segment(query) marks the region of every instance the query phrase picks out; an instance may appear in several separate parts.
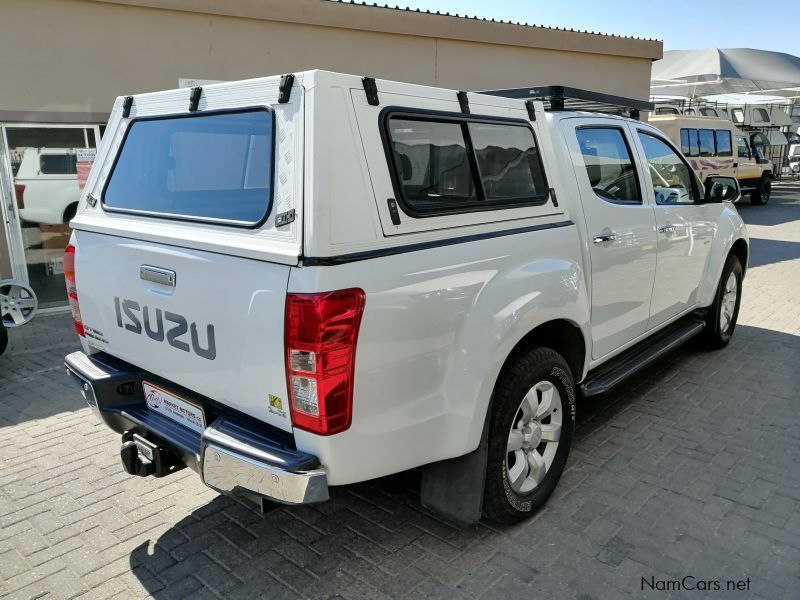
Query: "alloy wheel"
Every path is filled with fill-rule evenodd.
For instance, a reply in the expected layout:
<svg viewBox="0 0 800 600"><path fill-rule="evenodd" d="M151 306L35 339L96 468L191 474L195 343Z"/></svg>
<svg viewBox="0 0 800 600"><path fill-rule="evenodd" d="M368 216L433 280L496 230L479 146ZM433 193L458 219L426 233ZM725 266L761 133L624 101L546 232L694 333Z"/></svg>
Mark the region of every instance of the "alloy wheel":
<svg viewBox="0 0 800 600"><path fill-rule="evenodd" d="M540 381L529 390L521 402L513 421L508 435L506 463L506 476L511 487L517 494L525 494L532 491L541 484L552 464L557 451L562 427L563 413L561 396L557 388L549 381Z"/></svg>
<svg viewBox="0 0 800 600"><path fill-rule="evenodd" d="M721 333L725 333L730 329L734 314L737 302L738 283L736 278L735 273L731 272L726 282L721 303L720 328Z"/></svg>
<svg viewBox="0 0 800 600"><path fill-rule="evenodd" d="M0 282L0 319L6 328L11 328L23 325L31 320L34 316L38 306L38 302L35 294L31 288L25 284L17 281L6 280Z"/></svg>

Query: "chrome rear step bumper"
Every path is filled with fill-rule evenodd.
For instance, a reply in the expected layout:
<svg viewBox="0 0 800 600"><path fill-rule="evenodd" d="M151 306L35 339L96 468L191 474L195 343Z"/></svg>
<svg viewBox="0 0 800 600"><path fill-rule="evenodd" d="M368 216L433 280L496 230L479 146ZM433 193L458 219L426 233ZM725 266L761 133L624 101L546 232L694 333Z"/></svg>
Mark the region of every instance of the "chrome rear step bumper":
<svg viewBox="0 0 800 600"><path fill-rule="evenodd" d="M82 352L75 352L65 357L66 372L80 389L88 404L107 426L128 438L133 434L150 441L174 454L184 464L199 473L205 484L223 493L246 491L286 504L306 504L322 502L329 498L327 476L317 457L296 449L291 435L225 409L186 390L179 389L160 378L105 354L88 356ZM204 408L208 425L200 434L146 407L141 381L145 378L190 399ZM131 452L129 444L126 469L130 473ZM145 463L148 457L139 457Z"/></svg>

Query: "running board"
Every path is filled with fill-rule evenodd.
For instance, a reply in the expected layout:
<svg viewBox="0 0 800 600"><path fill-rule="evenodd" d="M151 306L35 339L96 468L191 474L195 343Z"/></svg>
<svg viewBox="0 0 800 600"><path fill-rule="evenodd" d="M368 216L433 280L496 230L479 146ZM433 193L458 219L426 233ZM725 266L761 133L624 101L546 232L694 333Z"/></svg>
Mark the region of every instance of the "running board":
<svg viewBox="0 0 800 600"><path fill-rule="evenodd" d="M580 384L580 389L584 397L596 396L607 392L629 377L658 359L674 350L702 331L705 323L693 316L670 325L588 373L587 378Z"/></svg>

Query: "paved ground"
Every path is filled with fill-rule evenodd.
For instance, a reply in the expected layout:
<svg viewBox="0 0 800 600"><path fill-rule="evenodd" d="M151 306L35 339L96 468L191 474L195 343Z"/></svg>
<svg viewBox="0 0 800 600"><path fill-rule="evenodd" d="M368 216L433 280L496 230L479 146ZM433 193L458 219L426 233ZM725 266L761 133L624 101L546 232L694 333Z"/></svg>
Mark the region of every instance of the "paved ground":
<svg viewBox="0 0 800 600"><path fill-rule="evenodd" d="M100 425L69 386L60 366L62 356L76 346L67 315L40 317L31 325L11 332L11 351L0 360L0 595L14 597L111 597L416 598L535 597L539 598L702 597L703 593L650 591L642 577L658 589L677 578L702 589L702 580L742 581L741 597L800 599L800 257L800 187L776 194L768 206L739 208L750 225L753 254L735 341L721 353L704 353L686 349L658 365L609 398L579 405L580 425L568 468L555 496L535 518L517 527L455 529L419 508L414 473L338 490L331 501L316 508L279 509L263 517L247 507L204 488L189 470L160 481L127 477L119 465L117 436Z"/></svg>

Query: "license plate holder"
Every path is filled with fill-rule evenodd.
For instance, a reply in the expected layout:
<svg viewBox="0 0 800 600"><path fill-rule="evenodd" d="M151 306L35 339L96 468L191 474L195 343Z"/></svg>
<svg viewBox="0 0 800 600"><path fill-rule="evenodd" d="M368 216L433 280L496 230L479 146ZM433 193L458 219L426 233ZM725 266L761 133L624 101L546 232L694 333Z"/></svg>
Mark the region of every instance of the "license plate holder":
<svg viewBox="0 0 800 600"><path fill-rule="evenodd" d="M164 416L196 432L201 434L206 426L205 414L202 407L195 403L147 381L142 383L146 405L148 409Z"/></svg>

